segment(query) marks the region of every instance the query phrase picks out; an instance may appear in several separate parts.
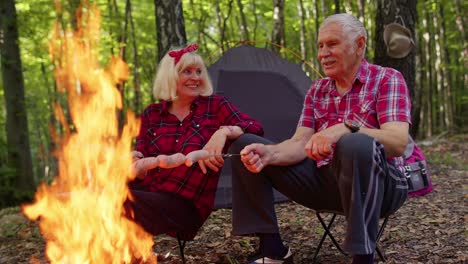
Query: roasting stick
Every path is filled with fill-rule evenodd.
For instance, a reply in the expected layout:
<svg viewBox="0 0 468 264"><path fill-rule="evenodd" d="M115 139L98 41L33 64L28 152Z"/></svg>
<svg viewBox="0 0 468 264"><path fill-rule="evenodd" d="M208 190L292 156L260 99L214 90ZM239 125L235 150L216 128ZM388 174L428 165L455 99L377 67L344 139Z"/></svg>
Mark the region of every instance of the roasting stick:
<svg viewBox="0 0 468 264"><path fill-rule="evenodd" d="M197 150L191 152L186 155L181 153L177 153L172 155L159 155L156 157L137 157L137 160L133 162L132 166L138 178L144 178L146 171L153 169L157 167L166 168L173 168L184 164L189 167L200 160L204 160L211 157L218 156L225 158L231 157L235 155L241 155L239 154L232 154L228 153L222 154L209 154L209 152L205 150Z"/></svg>

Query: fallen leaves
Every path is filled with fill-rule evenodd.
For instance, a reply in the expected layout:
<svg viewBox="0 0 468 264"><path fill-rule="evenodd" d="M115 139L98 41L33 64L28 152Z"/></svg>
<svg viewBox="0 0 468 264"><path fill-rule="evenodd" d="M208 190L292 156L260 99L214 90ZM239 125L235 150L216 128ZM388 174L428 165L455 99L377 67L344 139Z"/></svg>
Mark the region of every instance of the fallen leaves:
<svg viewBox="0 0 468 264"><path fill-rule="evenodd" d="M435 190L431 193L423 197L410 198L401 209L391 216L379 246L388 258L387 263L425 263L468 263L468 245L467 241L468 227L468 190L467 174L468 168L468 136L460 136L454 140L446 140L421 144L423 151L428 158ZM255 252L257 242L255 238L231 236L231 210L221 209L213 213L193 241L187 242L185 250L187 264L217 263L230 264L245 263L248 255ZM21 214L17 208L0 210L0 263L47 263L44 254L44 243L35 223L27 221ZM294 203L277 204L277 212L282 236L286 243L292 247L296 264L308 264L312 262L314 253L321 236L324 232L315 216L315 212ZM155 252L158 252L158 263L182 263L179 254L179 248L176 239L166 236L157 236L155 240ZM350 263L350 257L343 256L327 238L319 255L319 263ZM344 238L345 222L343 216L337 216L332 232L340 242Z"/></svg>

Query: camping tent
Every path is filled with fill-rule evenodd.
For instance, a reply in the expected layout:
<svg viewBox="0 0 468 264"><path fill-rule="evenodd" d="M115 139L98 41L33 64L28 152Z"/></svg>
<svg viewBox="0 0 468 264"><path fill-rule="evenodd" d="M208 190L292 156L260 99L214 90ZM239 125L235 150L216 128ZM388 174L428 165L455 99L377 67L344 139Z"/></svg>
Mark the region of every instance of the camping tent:
<svg viewBox="0 0 468 264"><path fill-rule="evenodd" d="M283 59L276 54L265 49L246 45L242 45L226 51L208 70L216 93L225 96L243 111L263 124L265 132L265 137L275 142L280 142L291 137L294 133L302 109L304 97L311 84L310 80L299 66ZM215 208L230 208L232 204L231 177L231 167L230 160L226 158L218 185L215 202ZM284 196L275 191L275 202L288 200Z"/></svg>

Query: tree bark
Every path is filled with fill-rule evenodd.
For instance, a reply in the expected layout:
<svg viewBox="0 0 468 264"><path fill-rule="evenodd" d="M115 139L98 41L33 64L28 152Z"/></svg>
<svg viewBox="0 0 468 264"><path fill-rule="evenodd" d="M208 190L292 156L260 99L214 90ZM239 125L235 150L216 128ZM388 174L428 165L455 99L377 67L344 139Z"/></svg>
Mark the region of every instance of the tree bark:
<svg viewBox="0 0 468 264"><path fill-rule="evenodd" d="M131 1L127 0L128 10L129 8L129 14L130 28L132 39L133 66L132 73L133 71L133 76L134 92L135 92L133 100L134 110L138 113L140 112L141 108L141 100L140 81L140 77L138 69L140 68L139 58L137 46L136 41L136 37L135 30L134 21L132 13L132 8Z"/></svg>
<svg viewBox="0 0 468 264"><path fill-rule="evenodd" d="M247 24L245 15L243 9L243 5L241 0L237 0L237 4L238 6L241 19L241 24L240 22L242 35L243 39L241 40L248 41L249 39L249 32Z"/></svg>
<svg viewBox="0 0 468 264"><path fill-rule="evenodd" d="M303 2L302 0L299 0L297 6L298 14L300 21L300 47L302 59L305 60L307 57L307 53L306 46L307 42L305 24L305 12ZM305 70L305 66L303 62L302 65L302 69Z"/></svg>
<svg viewBox="0 0 468 264"><path fill-rule="evenodd" d="M19 46L19 35L17 25L17 17L14 0L2 0L0 21L1 27L1 33L4 41L0 41L1 65L5 100L7 116L6 121L7 139L9 163L12 167L16 169L16 187L22 192L22 195L31 195L35 188L32 166L32 161L30 149L28 124L25 97L24 80L22 72L22 65Z"/></svg>
<svg viewBox="0 0 468 264"><path fill-rule="evenodd" d="M284 37L284 0L274 0L273 3L274 3L273 26L273 30L271 40L271 42L284 46L285 44ZM272 50L278 54L280 50L281 49L275 46L272 46Z"/></svg>
<svg viewBox="0 0 468 264"><path fill-rule="evenodd" d="M187 45L187 40L185 28L185 24L183 15L182 0L155 0L155 12L157 33L157 37L158 59L161 60L168 51L173 47L181 47Z"/></svg>
<svg viewBox="0 0 468 264"><path fill-rule="evenodd" d="M416 136L419 120L419 112L415 111L419 108L418 103L414 100L415 80L415 55L416 53L414 49L405 58L399 59L392 58L387 55L386 48L383 38L384 25L395 22L402 24L411 31L413 37L415 36L416 12L416 0L383 0L378 1L376 18L375 53L375 57L374 62L380 65L393 68L401 72L403 75L407 84L412 99L413 105L412 117L413 121L411 134Z"/></svg>

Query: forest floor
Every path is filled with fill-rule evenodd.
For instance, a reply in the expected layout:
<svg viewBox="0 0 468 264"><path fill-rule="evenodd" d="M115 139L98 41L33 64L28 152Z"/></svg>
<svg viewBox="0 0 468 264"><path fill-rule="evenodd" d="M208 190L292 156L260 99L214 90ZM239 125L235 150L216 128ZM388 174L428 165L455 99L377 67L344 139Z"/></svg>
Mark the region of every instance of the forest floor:
<svg viewBox="0 0 468 264"><path fill-rule="evenodd" d="M387 257L387 263L468 263L468 134L429 141L419 142L429 162L435 190L424 197L410 198L401 209L391 216L380 243L380 247ZM201 229L194 241L187 242L185 251L187 263L245 263L246 257L254 252L256 241L252 238L231 236L231 210L216 210ZM26 219L17 207L0 210L0 263L14 264L19 263L48 263L45 254L45 243L39 231L37 224ZM314 252L323 231L313 211L294 203L285 203L276 206L283 239L293 248L295 263L312 263ZM154 250L159 254L158 263L182 263L179 254L177 240L167 236L157 236L155 240ZM327 238L319 255L318 263L351 263L351 259L341 254ZM338 217L333 232L339 240L343 238L344 230L344 217Z"/></svg>

